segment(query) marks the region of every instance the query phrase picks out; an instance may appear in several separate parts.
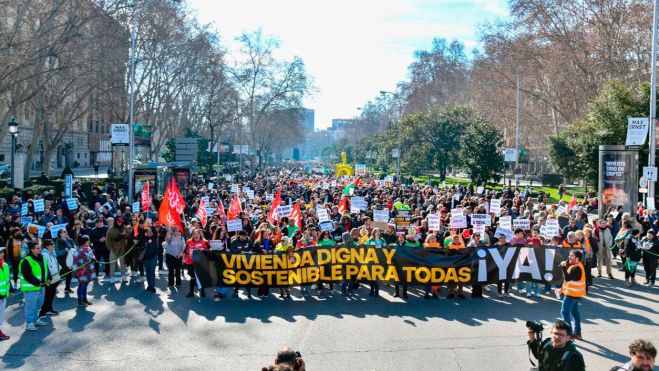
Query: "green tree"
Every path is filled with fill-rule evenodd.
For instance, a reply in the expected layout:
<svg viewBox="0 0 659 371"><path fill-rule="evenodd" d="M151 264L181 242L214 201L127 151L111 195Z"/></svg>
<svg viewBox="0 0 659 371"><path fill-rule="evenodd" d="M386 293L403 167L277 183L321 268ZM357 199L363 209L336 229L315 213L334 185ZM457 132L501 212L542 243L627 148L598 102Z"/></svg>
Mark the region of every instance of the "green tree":
<svg viewBox="0 0 659 371"><path fill-rule="evenodd" d="M464 134L460 149L460 158L472 181L481 184L491 179L498 182L500 178L500 174L504 169L503 146L503 137L500 131L492 125L479 118L475 118L467 127Z"/></svg>
<svg viewBox="0 0 659 371"><path fill-rule="evenodd" d="M166 152L162 153L162 156L164 160L168 162L172 162L175 161L176 155L176 146L175 141L174 139L170 139L166 142L165 146L166 148Z"/></svg>
<svg viewBox="0 0 659 371"><path fill-rule="evenodd" d="M645 84L635 87L630 86L616 80L611 80L606 83L596 98L590 105L588 115L584 118L574 122L568 130L550 139L548 152L550 160L560 173L568 177L587 180L591 184L597 184L599 164L599 145L624 145L626 139L627 121L628 117L649 117L649 86ZM643 163L648 153L643 149L640 158Z"/></svg>

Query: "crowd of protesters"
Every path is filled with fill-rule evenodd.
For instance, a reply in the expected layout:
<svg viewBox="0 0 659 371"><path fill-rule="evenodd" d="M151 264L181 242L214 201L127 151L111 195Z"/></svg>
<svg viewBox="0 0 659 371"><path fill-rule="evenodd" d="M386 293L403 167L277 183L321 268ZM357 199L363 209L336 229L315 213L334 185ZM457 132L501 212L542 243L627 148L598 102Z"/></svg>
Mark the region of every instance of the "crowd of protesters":
<svg viewBox="0 0 659 371"><path fill-rule="evenodd" d="M550 205L547 194L534 192L530 187L504 187L498 190L488 190L470 185L422 185L409 179L379 176L361 176L349 193L364 198L365 210L351 209L345 186L355 180L306 172L294 166L267 169L247 176L229 176L219 179L196 177L179 185L184 203L181 215L182 229L160 225L158 213L163 197L152 183L146 210L132 211L133 205L114 184L95 185L87 193L76 183L73 189L74 208L65 195L48 192L36 195L18 190L8 200L0 199L2 218L0 225L0 269L0 282L4 273L9 283L4 292L0 284L0 330L2 325L2 311L11 292L25 295L26 330L33 330L44 325L43 316L55 315L57 287L63 283L65 295L73 294L73 283L77 284L77 304L83 308L92 304L87 297L89 284L146 284L145 290L155 293L157 276L171 288L180 287L187 279L187 297L205 297L208 290L218 302L228 295L239 296L239 288L205 288L197 281L192 260L193 250L212 249L241 253L284 254L313 245L357 245L461 249L468 247L522 245L549 245L582 249L588 287L597 283L593 278L611 279L619 261L628 285L636 285L636 268L642 260L646 285L655 285L658 252L659 215L640 206L634 216L624 212L621 207L607 209L603 219L587 215L598 207L589 194L581 203L561 201ZM518 282L516 289L511 281L496 285L496 295L505 297L515 293L529 297L554 296L553 288L529 282ZM321 284L300 287L299 295L358 295L362 285L354 281L335 285ZM273 196L280 189L280 205L299 204L300 218L282 216L268 221ZM394 285L394 296L406 299L411 289L425 298L438 298L443 288L439 286L413 287ZM499 219L508 215L515 219L529 219L529 229L515 229L510 237L495 233ZM229 233L227 227L227 207L238 197L242 230ZM468 229L451 228L450 216L458 208L466 216ZM491 215L491 225L474 231L471 218L474 213ZM557 236L542 234L544 224L555 218L561 229ZM448 285L447 298L466 298L463 285ZM429 230L427 217L438 214L442 224L438 230ZM374 221L374 210L387 210L390 218L386 223ZM476 285L470 289L472 298L480 298L490 287ZM332 223L321 227L317 209L325 209ZM371 282L368 296L379 297L381 283ZM403 211L409 216L403 229L394 221ZM501 200L500 214L490 213L491 201ZM291 288L280 288L277 295L283 299L291 297ZM205 204L208 220L199 220L199 204ZM255 291L260 298L272 295L266 287ZM43 211L35 212L35 201L44 199ZM65 225L53 235L51 227ZM245 288L245 294L252 299L252 290ZM0 331L0 339L9 338Z"/></svg>

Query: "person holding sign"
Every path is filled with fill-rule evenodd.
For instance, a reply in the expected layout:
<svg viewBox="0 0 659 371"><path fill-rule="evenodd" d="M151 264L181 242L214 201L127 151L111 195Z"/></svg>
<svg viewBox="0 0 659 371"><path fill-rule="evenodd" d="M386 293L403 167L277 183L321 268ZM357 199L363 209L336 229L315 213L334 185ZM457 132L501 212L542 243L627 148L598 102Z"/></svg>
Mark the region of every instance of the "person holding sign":
<svg viewBox="0 0 659 371"><path fill-rule="evenodd" d="M192 231L191 238L186 243L186 245L183 262L184 267L187 268L190 277L189 286L189 291L186 297L194 297L195 288L197 288L197 281L192 258L194 250L203 250L208 249L208 245L207 241L203 239L201 229L196 229ZM205 289L199 281L199 297L205 297Z"/></svg>
<svg viewBox="0 0 659 371"><path fill-rule="evenodd" d="M447 246L448 249L454 251L463 250L467 247L464 241L464 238L469 238L469 230L465 229L462 233L458 233L455 229L451 229L451 242ZM463 284L454 285L456 284L447 285L448 291L447 299L452 299L456 296L461 299L465 299L463 291Z"/></svg>

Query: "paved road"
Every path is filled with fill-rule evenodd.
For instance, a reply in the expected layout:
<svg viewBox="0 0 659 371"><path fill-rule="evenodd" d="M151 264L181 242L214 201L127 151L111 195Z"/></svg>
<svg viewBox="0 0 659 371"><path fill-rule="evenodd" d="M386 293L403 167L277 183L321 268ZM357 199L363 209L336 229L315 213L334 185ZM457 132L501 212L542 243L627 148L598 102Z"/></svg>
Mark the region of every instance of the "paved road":
<svg viewBox="0 0 659 371"><path fill-rule="evenodd" d="M48 320L49 325L34 332L24 332L22 306L13 299L7 311L5 329L13 339L0 343L1 368L35 370L44 369L67 370L145 370L199 369L206 370L256 370L270 362L278 348L289 345L301 351L310 370L528 370L525 321L529 319L551 321L557 317L561 305L557 300L548 298L529 300L516 296L502 300L491 296L483 300L425 300L415 294L406 302L392 297L390 288L378 299L370 299L366 288L362 288L358 296L347 299L338 294L328 299L316 298L283 301L272 296L265 299L227 299L218 304L210 299L185 299L185 291L169 292L161 275L157 295L144 292L137 283L94 286L91 291L92 306L87 309L78 309L74 298L60 295L55 304L61 314ZM620 280L596 279L596 285L582 307L584 341L577 342L591 370L605 370L627 359L627 344L639 337L647 338L659 346L659 289L640 286L630 290Z"/></svg>

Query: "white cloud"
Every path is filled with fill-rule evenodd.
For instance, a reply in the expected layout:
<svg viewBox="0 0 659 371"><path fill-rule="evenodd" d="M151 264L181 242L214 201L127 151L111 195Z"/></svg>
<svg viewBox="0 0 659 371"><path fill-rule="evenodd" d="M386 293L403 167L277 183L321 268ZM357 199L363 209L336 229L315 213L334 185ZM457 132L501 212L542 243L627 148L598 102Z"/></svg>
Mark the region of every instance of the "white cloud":
<svg viewBox="0 0 659 371"><path fill-rule="evenodd" d="M265 34L273 35L282 40L282 46L279 55L288 58L293 55L299 55L305 62L308 73L312 75L320 91L305 101L307 107L315 109L316 127L328 127L331 123L331 119L351 117L358 114L357 108L376 96L380 90L393 90L397 82L406 79L408 65L412 62L414 50L429 48L434 37L457 39L464 43L468 51L477 46L475 26L489 17L506 14L505 1L471 0L465 1L339 0L330 2L324 1L285 0L271 1L247 0L235 1L189 0L191 7L198 10L197 16L202 23L213 23L221 35L223 43L229 47L230 53L236 51L236 45L233 39L244 31L250 32L262 27Z"/></svg>

